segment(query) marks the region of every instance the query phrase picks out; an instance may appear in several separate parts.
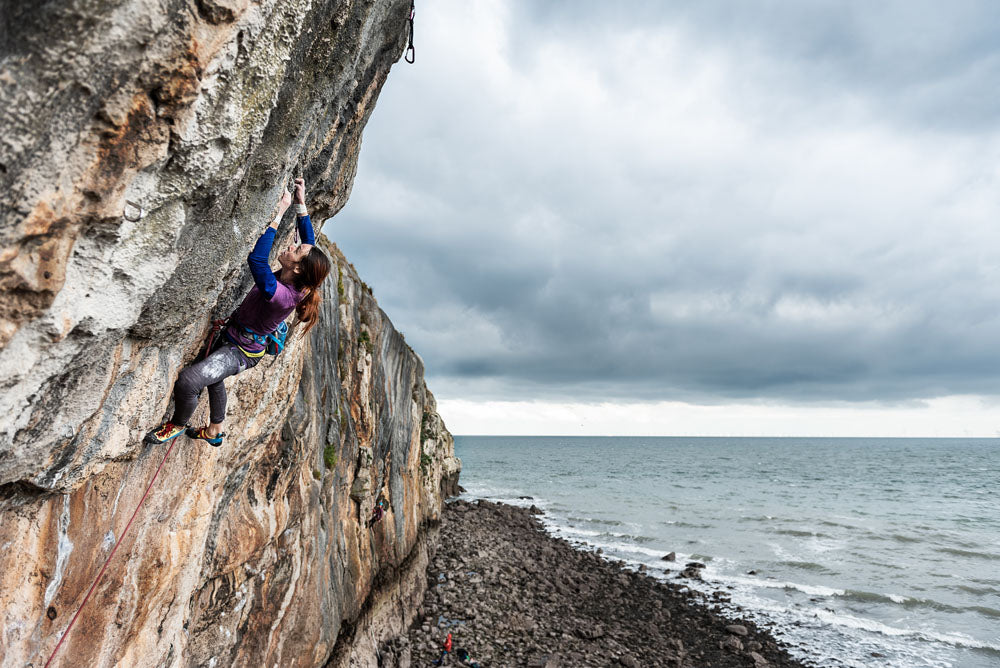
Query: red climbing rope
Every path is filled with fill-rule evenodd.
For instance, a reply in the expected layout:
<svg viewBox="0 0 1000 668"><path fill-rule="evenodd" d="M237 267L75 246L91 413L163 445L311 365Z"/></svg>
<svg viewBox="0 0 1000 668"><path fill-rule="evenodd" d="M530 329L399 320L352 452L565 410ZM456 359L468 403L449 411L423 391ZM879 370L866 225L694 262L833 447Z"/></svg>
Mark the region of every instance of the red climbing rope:
<svg viewBox="0 0 1000 668"><path fill-rule="evenodd" d="M66 629L63 633L44 666L48 668L81 612L103 575L115 553L125 536L146 499L163 466L177 441L176 437L171 443L146 489L136 508L101 569L80 605Z"/></svg>

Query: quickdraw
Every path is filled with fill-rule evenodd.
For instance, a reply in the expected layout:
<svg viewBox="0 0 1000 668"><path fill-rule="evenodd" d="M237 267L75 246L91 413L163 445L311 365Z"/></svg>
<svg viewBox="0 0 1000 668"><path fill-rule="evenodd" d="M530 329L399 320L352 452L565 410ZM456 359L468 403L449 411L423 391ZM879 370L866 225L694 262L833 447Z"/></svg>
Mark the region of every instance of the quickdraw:
<svg viewBox="0 0 1000 668"><path fill-rule="evenodd" d="M210 333L207 345L204 352L203 358L207 358L211 351L216 339L217 339L219 334L226 325L228 319L215 319L213 323L212 329Z"/></svg>
<svg viewBox="0 0 1000 668"><path fill-rule="evenodd" d="M404 59L407 63L412 64L415 62L415 49L413 41L414 31L414 16L415 12L414 1L416 0L411 0L411 6L408 19L409 29L409 34L408 45L404 54Z"/></svg>

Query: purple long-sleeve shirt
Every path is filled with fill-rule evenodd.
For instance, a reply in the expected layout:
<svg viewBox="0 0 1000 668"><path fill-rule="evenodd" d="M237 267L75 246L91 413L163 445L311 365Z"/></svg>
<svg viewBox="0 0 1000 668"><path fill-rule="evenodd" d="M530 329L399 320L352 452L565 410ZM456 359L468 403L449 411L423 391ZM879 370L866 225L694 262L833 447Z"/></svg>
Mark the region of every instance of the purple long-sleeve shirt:
<svg viewBox="0 0 1000 668"><path fill-rule="evenodd" d="M255 284L234 314L226 331L227 337L248 353L260 352L265 347L245 334L242 327L246 327L258 334L265 335L273 331L289 316L303 296L297 289L278 280L278 273L271 271L267 263L276 232L270 226L260 237L248 258L248 262ZM297 221L300 236L305 244L314 244L314 236L309 216L302 216Z"/></svg>

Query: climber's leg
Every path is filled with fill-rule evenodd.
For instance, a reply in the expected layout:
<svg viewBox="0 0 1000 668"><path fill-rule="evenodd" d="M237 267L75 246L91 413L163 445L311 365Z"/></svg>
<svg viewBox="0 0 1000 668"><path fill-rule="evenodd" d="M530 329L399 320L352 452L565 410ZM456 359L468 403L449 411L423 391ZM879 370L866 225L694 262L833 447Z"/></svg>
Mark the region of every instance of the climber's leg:
<svg viewBox="0 0 1000 668"><path fill-rule="evenodd" d="M185 430L185 425L177 425L168 421L148 432L144 438L145 442L156 444L165 443L172 440L181 434Z"/></svg>
<svg viewBox="0 0 1000 668"><path fill-rule="evenodd" d="M175 412L170 421L147 434L146 441L154 443L162 443L172 439L183 432L197 406L198 398L203 388L209 386L213 417L225 414L225 391L223 379L244 369L246 365L246 359L234 345L220 345L205 358L182 370L175 384L174 390Z"/></svg>
<svg viewBox="0 0 1000 668"><path fill-rule="evenodd" d="M176 424L187 424L197 405L198 398L203 388L209 387L210 403L213 420L218 417L225 418L226 395L223 380L227 377L238 373L243 370L244 364L240 361L245 359L238 349L231 345L222 345L205 358L186 368L180 374L174 388L175 409L174 418L170 421Z"/></svg>
<svg viewBox="0 0 1000 668"><path fill-rule="evenodd" d="M210 433L208 427L200 427L198 428L188 428L186 432L189 438L203 440L213 446L217 447L222 445L225 434L224 432L220 432Z"/></svg>
<svg viewBox="0 0 1000 668"><path fill-rule="evenodd" d="M221 446L225 433L221 431L222 423L225 418L227 402L227 395L223 379L208 386L208 390L210 410L210 424L206 427L188 429L187 434L190 438L203 440L216 447ZM234 350L238 356L238 351Z"/></svg>
<svg viewBox="0 0 1000 668"><path fill-rule="evenodd" d="M255 365L258 359L249 359L235 346L227 344L222 346L219 350L212 353L209 357L224 356L227 361L226 368L227 373L216 381L207 385L210 409L210 426L193 429L188 429L187 434L191 438L204 440L214 446L220 446L225 434L220 430L226 414L227 395L224 383L224 378L238 373Z"/></svg>

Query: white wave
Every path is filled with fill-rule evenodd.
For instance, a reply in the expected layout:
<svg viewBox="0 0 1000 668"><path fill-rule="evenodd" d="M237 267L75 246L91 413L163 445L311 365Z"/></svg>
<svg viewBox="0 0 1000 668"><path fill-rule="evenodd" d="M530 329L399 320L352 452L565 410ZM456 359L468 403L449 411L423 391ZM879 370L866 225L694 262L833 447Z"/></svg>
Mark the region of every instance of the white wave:
<svg viewBox="0 0 1000 668"><path fill-rule="evenodd" d="M821 596L825 597L842 596L846 590L818 585L810 585L786 581L763 579L715 573L707 568L703 577L720 583L738 585L754 588L794 590L810 596Z"/></svg>
<svg viewBox="0 0 1000 668"><path fill-rule="evenodd" d="M662 550L657 550L626 543L604 541L595 539L610 534L606 532L597 532L585 529L567 527L550 518L546 515L542 520L547 530L560 537L567 538L576 538L582 540L592 548L600 548L607 552L627 553L644 555L659 560L667 553Z"/></svg>
<svg viewBox="0 0 1000 668"><path fill-rule="evenodd" d="M833 651L841 666L871 666L870 660L862 654L856 660L850 656L860 643L875 644L897 657L878 666L936 666L949 667L955 665L942 656L930 657L942 651L942 645L968 649L1000 652L1000 644L977 639L959 632L943 632L926 629L901 628L816 606L794 604L790 606L776 600L755 594L761 588L775 587L793 589L812 595L830 596L843 595L843 591L831 588L813 587L796 583L762 580L730 576L713 577L706 569L703 582L689 581L689 586L710 594L713 585L728 584L736 588L729 591L736 610L777 625L771 629L777 635L802 642L802 630L808 627L818 631L825 629L833 635L827 640L835 644L824 651ZM809 633L811 649L802 656L815 660L821 648L814 644L820 638ZM927 646L914 645L913 641L928 642ZM896 595L886 595L894 599L907 599Z"/></svg>
<svg viewBox="0 0 1000 668"><path fill-rule="evenodd" d="M814 553L822 553L844 549L847 545L846 541L830 538L822 538L814 536L805 541L805 546Z"/></svg>
<svg viewBox="0 0 1000 668"><path fill-rule="evenodd" d="M965 648L990 650L1000 652L1000 644L981 641L959 632L945 633L934 631L893 627L874 620L864 619L841 613L831 612L824 609L818 609L813 613L816 618L827 623L852 629L862 630L890 637L910 637L942 643Z"/></svg>
<svg viewBox="0 0 1000 668"><path fill-rule="evenodd" d="M606 532L589 530L580 528L554 524L551 528L555 531L563 534L567 534L584 537L585 536L598 537Z"/></svg>
<svg viewBox="0 0 1000 668"><path fill-rule="evenodd" d="M618 539L623 539L627 541L649 541L653 539L638 533L635 534L603 530L595 530L582 528L578 526L573 526L561 524L554 524L555 530L569 534L581 536L598 537L602 537Z"/></svg>
<svg viewBox="0 0 1000 668"><path fill-rule="evenodd" d="M788 604L760 594L757 587L763 582L744 578L723 578L719 581L686 581L688 587L709 595L717 585L726 582L734 586L726 588L732 599L729 605L738 616L747 615L770 628L771 632L788 643L793 654L818 665L850 668L954 668L952 661L939 653L944 649L938 643L922 647L915 645L912 640L926 639L935 640L934 634L911 630L902 630L898 633L880 633L876 623L869 624L862 620L820 609L810 605ZM870 654L873 650L883 654L878 663L873 663ZM789 583L765 582L772 585L783 585ZM885 631L891 628L883 625Z"/></svg>
<svg viewBox="0 0 1000 668"><path fill-rule="evenodd" d="M509 488L491 487L483 485L469 485L466 492L458 497L468 501L474 501L479 499L519 507L528 507L535 505L543 511L553 506L553 502L546 499L529 495L519 490L513 490Z"/></svg>
<svg viewBox="0 0 1000 668"><path fill-rule="evenodd" d="M768 542L767 544L778 561L793 562L808 561L808 557L790 551L778 543L772 542Z"/></svg>

